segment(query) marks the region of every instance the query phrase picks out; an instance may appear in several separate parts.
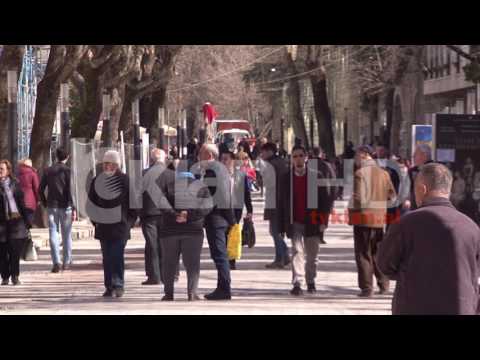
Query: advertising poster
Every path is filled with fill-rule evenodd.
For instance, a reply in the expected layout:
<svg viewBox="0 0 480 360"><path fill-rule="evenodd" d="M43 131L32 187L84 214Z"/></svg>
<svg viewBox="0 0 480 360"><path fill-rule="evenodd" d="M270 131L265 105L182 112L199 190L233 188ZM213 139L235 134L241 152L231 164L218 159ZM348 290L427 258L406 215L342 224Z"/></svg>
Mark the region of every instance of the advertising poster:
<svg viewBox="0 0 480 360"><path fill-rule="evenodd" d="M413 125L412 128L412 145L411 149L412 153L411 155L412 159L412 164L413 162L413 155L417 145L424 144L425 144L429 145L432 149L433 145L433 138L432 129L433 129L432 125Z"/></svg>
<svg viewBox="0 0 480 360"><path fill-rule="evenodd" d="M447 165L452 172L454 179L452 190L451 200L454 206L467 215L480 225L480 115L437 114L434 123L434 159Z"/></svg>

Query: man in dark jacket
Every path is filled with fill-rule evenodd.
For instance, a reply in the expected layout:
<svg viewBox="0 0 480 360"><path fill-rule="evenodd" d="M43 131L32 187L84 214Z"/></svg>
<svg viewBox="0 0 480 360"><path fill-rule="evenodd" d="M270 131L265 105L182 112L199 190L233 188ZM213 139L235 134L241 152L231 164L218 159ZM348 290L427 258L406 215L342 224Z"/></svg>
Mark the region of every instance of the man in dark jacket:
<svg viewBox="0 0 480 360"><path fill-rule="evenodd" d="M266 143L262 148L261 152L262 162L261 172L266 192L265 195L265 201L264 220L269 220L269 232L273 239L275 247L275 257L274 261L265 267L275 269L282 269L290 263L290 259L288 253L288 248L282 233L281 214L279 210L279 205L283 196L280 191L280 179L284 176L288 169L287 164L285 160L276 155L277 151L276 145L272 143Z"/></svg>
<svg viewBox="0 0 480 360"><path fill-rule="evenodd" d="M62 148L56 150L57 163L45 170L40 183L39 193L43 206L47 208L48 215L50 248L53 265L52 272L57 274L60 270L60 260L59 243L57 235L59 224L61 230L63 245L63 270L69 270L72 260L72 223L76 216L76 212L72 198L70 184L70 170L65 163L68 161L68 155ZM48 190L48 198L44 196L46 187Z"/></svg>
<svg viewBox="0 0 480 360"><path fill-rule="evenodd" d="M187 281L188 301L194 301L199 300L197 292L200 270L200 260L203 241L203 234L204 218L211 212L213 205L208 188L200 181L195 179L193 173L187 172L173 171L167 168L160 177L160 188L165 197L165 206L161 206L162 216L162 225L159 230L164 257L162 261L162 267L165 295L161 301L174 301L174 284L175 274L178 268L180 254L187 272Z"/></svg>
<svg viewBox="0 0 480 360"><path fill-rule="evenodd" d="M329 179L332 180L337 178L337 171L335 165L329 162L326 157L325 151L320 147L314 147L312 151L314 156L312 159L308 159L308 167L313 168L320 173L320 177L327 180ZM328 209L329 213L332 211L335 200L338 198L339 191L339 187L332 184L330 184L322 189L326 194L328 201L326 202L332 206ZM320 240L320 244L326 244L322 233ZM343 174L339 177L342 178Z"/></svg>
<svg viewBox="0 0 480 360"><path fill-rule="evenodd" d="M122 297L124 293L124 252L127 241L130 237L130 231L135 222L137 215L136 211L129 206L129 181L128 176L120 171L120 156L117 151L109 150L103 156L103 172L94 178L90 187L86 208L88 214L95 228L95 238L100 240L103 259L105 292L103 297Z"/></svg>
<svg viewBox="0 0 480 360"><path fill-rule="evenodd" d="M151 151L151 157L153 164L143 175L143 205L140 214L142 230L145 240L145 268L147 279L141 285L152 285L159 284L162 280L161 267L162 257L159 232L161 225L161 216L162 212L157 203L160 199L161 194L153 195L157 192L160 192L159 187L159 179L165 168L166 155L164 150L156 148Z"/></svg>
<svg viewBox="0 0 480 360"><path fill-rule="evenodd" d="M315 280L317 271L317 257L321 240L327 227L334 200L330 187L325 184L318 186L318 179L326 180L330 177L318 168L315 162L306 167L307 155L305 148L301 146L295 146L292 150L292 166L282 178L281 183L282 202L280 206L283 230L292 241L292 280L293 288L290 293L296 296L303 294L301 287L306 279L308 293L316 292Z"/></svg>
<svg viewBox="0 0 480 360"><path fill-rule="evenodd" d="M419 209L402 217L399 223L392 225L378 251L378 265L384 274L397 282L392 305L392 314L397 315L403 314L420 315L434 314L439 315L472 315L478 313L479 289L478 282L480 274L480 229L472 220L455 209L449 200L452 183L452 177L450 172L444 165L433 163L422 166L415 183L415 196Z"/></svg>
<svg viewBox="0 0 480 360"><path fill-rule="evenodd" d="M230 190L230 183L228 180L228 173L226 169L222 164L218 162L219 153L216 145L211 143L204 143L200 149L199 154L199 162L192 167L192 172L197 175L200 175L202 180L206 184L213 199L214 205L213 209L207 216L205 220L205 228L211 256L215 263L218 275L217 288L211 293L204 296L208 300L231 300L231 289L230 266L228 260L226 240L226 236L230 227L237 223L234 215Z"/></svg>

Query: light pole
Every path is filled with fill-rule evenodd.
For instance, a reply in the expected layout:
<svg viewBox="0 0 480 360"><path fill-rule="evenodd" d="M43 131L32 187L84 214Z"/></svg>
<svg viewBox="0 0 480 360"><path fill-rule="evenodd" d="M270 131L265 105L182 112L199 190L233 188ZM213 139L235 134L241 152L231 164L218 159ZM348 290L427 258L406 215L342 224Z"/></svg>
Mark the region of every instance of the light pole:
<svg viewBox="0 0 480 360"><path fill-rule="evenodd" d="M69 150L70 127L69 116L69 87L67 83L62 83L60 89L60 94L61 116L61 125L62 123L61 132L61 142L62 146L68 154Z"/></svg>
<svg viewBox="0 0 480 360"><path fill-rule="evenodd" d="M182 152L183 150L181 146L181 121L182 123L181 114L181 110L178 110L177 113L177 128L176 126L177 132L177 149L178 153L177 154L179 158L182 158Z"/></svg>
<svg viewBox="0 0 480 360"><path fill-rule="evenodd" d="M181 141L182 155L182 159L185 159L186 155L185 147L186 145L186 137L187 131L186 133L187 121L187 112L185 108L183 111L182 109L181 132Z"/></svg>
<svg viewBox="0 0 480 360"><path fill-rule="evenodd" d="M7 85L8 109L7 114L9 126L9 156L11 160L13 168L16 168L18 159L18 131L17 108L18 82L17 71L7 71Z"/></svg>
<svg viewBox="0 0 480 360"><path fill-rule="evenodd" d="M164 150L165 144L165 131L164 127L165 123L165 109L163 108L159 108L158 111L158 119L159 135L158 146L159 148Z"/></svg>
<svg viewBox="0 0 480 360"><path fill-rule="evenodd" d="M134 128L133 127L134 133L134 160L140 160L141 158L140 143L140 130L139 109L139 101L138 99L132 102L132 113Z"/></svg>
<svg viewBox="0 0 480 360"><path fill-rule="evenodd" d="M103 122L102 129L104 133L104 147L108 148L112 147L111 125L110 120L111 102L110 95L106 94L104 94L102 99L103 115Z"/></svg>

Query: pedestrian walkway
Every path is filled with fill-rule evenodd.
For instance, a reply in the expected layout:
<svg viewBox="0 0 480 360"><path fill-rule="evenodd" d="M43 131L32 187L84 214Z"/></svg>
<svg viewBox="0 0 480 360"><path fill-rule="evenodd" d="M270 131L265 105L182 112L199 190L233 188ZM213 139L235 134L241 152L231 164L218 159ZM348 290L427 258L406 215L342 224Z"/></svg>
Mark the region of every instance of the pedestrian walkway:
<svg viewBox="0 0 480 360"><path fill-rule="evenodd" d="M167 303L159 301L163 295L163 286L143 286L139 284L145 279L144 268L144 240L140 230L136 227L126 249L126 293L122 299L107 299L100 297L104 289L100 247L97 241L92 238L74 241L74 263L72 270L57 274L50 273L51 266L48 248L42 248L39 260L32 263L22 262L21 285L16 287L10 285L0 287L0 314L227 314L390 314L391 295L377 296L371 299L358 299L357 277L353 249L352 228L342 224L332 224L325 239L328 244L321 246L319 257L319 271L317 279L317 293L297 298L289 295L291 276L290 268L283 270L268 270L264 265L271 262L274 255L273 242L268 234L268 223L263 220L263 203L256 193L254 199L254 218L257 235L257 244L253 249L243 248L243 258L237 262L237 270L232 272L233 300L217 302L188 302L186 294L186 273L182 271L176 287L176 301ZM202 268L199 289L201 295L210 292L216 285L216 271L205 240L202 255Z"/></svg>

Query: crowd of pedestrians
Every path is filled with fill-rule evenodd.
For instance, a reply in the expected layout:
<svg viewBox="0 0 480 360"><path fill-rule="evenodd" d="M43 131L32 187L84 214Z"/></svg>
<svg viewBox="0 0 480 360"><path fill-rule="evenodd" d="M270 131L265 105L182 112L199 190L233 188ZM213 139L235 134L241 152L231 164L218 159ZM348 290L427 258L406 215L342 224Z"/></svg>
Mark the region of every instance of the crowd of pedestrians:
<svg viewBox="0 0 480 360"><path fill-rule="evenodd" d="M121 155L113 150L106 151L102 159L102 171L90 181L86 210L101 246L104 273L105 297L122 297L125 291L125 248L134 225L139 218L145 241L145 285L164 285L163 301L174 301L174 286L179 274L181 256L187 275L187 294L190 301L199 300L200 256L205 234L212 259L217 271L217 286L203 297L208 300L230 300L232 296L231 271L238 269L235 259L229 258L227 249L232 228L243 220L253 222L252 193L259 192L265 201L264 218L267 222L274 247L274 258L266 267L271 270L291 267L292 275L290 295L297 296L316 292L317 260L336 200L344 199L343 187L338 185L350 160L353 170L353 191L349 200L348 222L353 228L354 253L358 276L359 297L369 298L375 295L375 282L379 294L390 294L390 280L396 281L392 310L394 314L475 314L479 309L480 228L474 222L455 208L455 195L450 202L454 180L447 166L433 162L430 146L420 145L414 150L413 162L390 153L387 147L347 144L343 155L330 160L319 146L308 150L298 141L289 154L276 144L262 137L253 148L244 138L237 145L201 143L193 137L187 145L186 162L181 162L176 147L170 150L152 149L151 166L143 172L140 192L130 184L129 176L121 171ZM72 265L72 222L77 218L70 187L69 154L59 148L56 153L57 162L43 171L40 179L30 160L22 160L15 174L8 160L0 160L0 266L2 285L19 284L21 254L40 203L47 209L52 273L69 270ZM131 205L132 196L140 198L142 206L135 210ZM59 231L64 249L60 255Z"/></svg>

